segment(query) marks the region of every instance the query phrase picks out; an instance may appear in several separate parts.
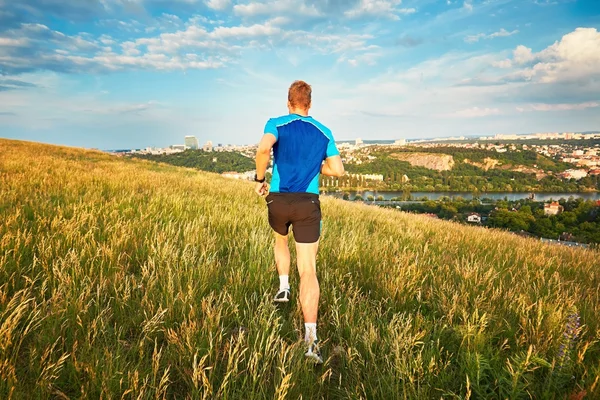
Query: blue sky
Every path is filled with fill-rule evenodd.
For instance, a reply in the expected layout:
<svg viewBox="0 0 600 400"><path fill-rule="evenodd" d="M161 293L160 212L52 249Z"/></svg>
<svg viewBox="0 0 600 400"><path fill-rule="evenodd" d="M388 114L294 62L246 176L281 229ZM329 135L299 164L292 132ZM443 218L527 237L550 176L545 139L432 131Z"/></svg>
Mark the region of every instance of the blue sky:
<svg viewBox="0 0 600 400"><path fill-rule="evenodd" d="M201 142L250 144L258 142L267 118L286 113L287 88L294 79L304 79L313 86L313 116L330 127L337 139L388 139L459 135L600 130L600 1L594 0L227 0L0 0L0 137L106 149L133 148L181 144L185 135L195 134Z"/></svg>

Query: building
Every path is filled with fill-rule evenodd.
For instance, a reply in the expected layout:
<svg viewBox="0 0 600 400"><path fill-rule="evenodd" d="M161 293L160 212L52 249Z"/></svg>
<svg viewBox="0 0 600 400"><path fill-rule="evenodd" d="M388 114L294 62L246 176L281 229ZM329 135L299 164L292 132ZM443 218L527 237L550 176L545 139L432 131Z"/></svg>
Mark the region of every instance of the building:
<svg viewBox="0 0 600 400"><path fill-rule="evenodd" d="M600 169L593 169L589 171L589 175L592 176L596 176L600 175Z"/></svg>
<svg viewBox="0 0 600 400"><path fill-rule="evenodd" d="M406 139L397 139L399 140L395 140L394 145L401 146L407 145L406 144Z"/></svg>
<svg viewBox="0 0 600 400"><path fill-rule="evenodd" d="M199 144L197 138L194 136L185 136L185 147L189 149L196 150L199 148Z"/></svg>
<svg viewBox="0 0 600 400"><path fill-rule="evenodd" d="M186 145L171 145L170 148L174 151L184 151L186 149Z"/></svg>
<svg viewBox="0 0 600 400"><path fill-rule="evenodd" d="M544 207L544 211L545 215L557 215L563 212L564 209L562 205L561 205L557 202L551 202L553 203L545 204Z"/></svg>
<svg viewBox="0 0 600 400"><path fill-rule="evenodd" d="M205 145L203 146L203 150L208 152L212 152L213 148L213 146L212 141L207 141Z"/></svg>
<svg viewBox="0 0 600 400"><path fill-rule="evenodd" d="M594 167L598 165L598 163L596 160L586 159L579 159L577 163L577 165L581 167L585 166L590 167Z"/></svg>
<svg viewBox="0 0 600 400"><path fill-rule="evenodd" d="M467 217L467 222L472 223L481 223L482 219L481 215L477 213L469 213Z"/></svg>
<svg viewBox="0 0 600 400"><path fill-rule="evenodd" d="M355 146L359 146L363 144L363 142L361 138L357 138L355 141Z"/></svg>
<svg viewBox="0 0 600 400"><path fill-rule="evenodd" d="M569 169L564 172L561 176L565 179L572 179L579 180L587 176L587 171L581 169L577 170L573 169Z"/></svg>
<svg viewBox="0 0 600 400"><path fill-rule="evenodd" d="M370 181L383 181L384 177L383 175L379 174L347 174L350 178L364 179L365 181L369 180Z"/></svg>

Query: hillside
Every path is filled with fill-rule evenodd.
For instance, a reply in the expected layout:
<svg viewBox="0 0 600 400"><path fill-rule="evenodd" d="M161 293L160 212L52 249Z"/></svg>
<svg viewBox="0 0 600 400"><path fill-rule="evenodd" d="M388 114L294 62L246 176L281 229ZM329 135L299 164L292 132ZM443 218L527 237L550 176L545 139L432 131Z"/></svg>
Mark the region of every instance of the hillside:
<svg viewBox="0 0 600 400"><path fill-rule="evenodd" d="M221 173L226 172L244 172L252 170L255 168L254 160L235 152L205 152L201 150L187 150L181 153L156 155L136 155L135 157L177 166L192 168L205 171Z"/></svg>
<svg viewBox="0 0 600 400"><path fill-rule="evenodd" d="M96 152L0 139L0 360L0 398L158 398L337 399L542 398L559 399L586 392L589 399L600 398L600 269L598 252L547 245L536 240L328 198L323 199L324 228L318 262L321 291L319 330L326 362L320 369L307 364L303 355L301 312L294 293L291 305L278 309L270 301L277 282L264 200L254 196L251 183L227 180L214 174ZM290 278L297 291L298 274Z"/></svg>
<svg viewBox="0 0 600 400"><path fill-rule="evenodd" d="M406 146L393 148L368 147L360 154L352 156L359 162L348 163L345 169L354 174L380 174L384 176L384 182L371 182L366 185L369 189L379 190L440 192L445 191L490 193L488 192L582 192L600 190L600 177L587 177L575 182L559 178L558 173L567 169L569 165L530 151L499 153L481 149L469 149L450 147L423 148ZM341 178L336 184L344 191L358 188L347 178ZM401 182L404 175L409 178L409 182Z"/></svg>
<svg viewBox="0 0 600 400"><path fill-rule="evenodd" d="M454 165L454 161L451 155L416 152L412 153L391 153L391 157L399 160L408 162L410 165L440 171L446 171L451 170Z"/></svg>

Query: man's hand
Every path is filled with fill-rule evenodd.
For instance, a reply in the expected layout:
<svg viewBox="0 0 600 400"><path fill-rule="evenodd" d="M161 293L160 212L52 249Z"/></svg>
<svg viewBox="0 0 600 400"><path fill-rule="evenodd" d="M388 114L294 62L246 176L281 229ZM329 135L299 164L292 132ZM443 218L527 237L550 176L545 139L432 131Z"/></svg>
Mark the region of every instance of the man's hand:
<svg viewBox="0 0 600 400"><path fill-rule="evenodd" d="M269 188L269 187L266 181L261 183L260 182L256 183L255 188L255 192L260 196L265 196L268 194Z"/></svg>

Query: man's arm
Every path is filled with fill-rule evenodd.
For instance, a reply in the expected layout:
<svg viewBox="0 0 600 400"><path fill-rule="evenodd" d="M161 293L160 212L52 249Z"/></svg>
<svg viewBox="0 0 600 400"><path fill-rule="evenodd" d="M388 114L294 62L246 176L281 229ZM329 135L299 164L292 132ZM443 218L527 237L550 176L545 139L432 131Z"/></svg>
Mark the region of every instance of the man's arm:
<svg viewBox="0 0 600 400"><path fill-rule="evenodd" d="M341 157L338 155L334 155L336 156L327 157L322 165L321 170L321 174L334 177L339 177L343 175L345 171L342 161Z"/></svg>
<svg viewBox="0 0 600 400"><path fill-rule="evenodd" d="M269 163L271 150L276 141L276 137L272 134L267 133L263 135L258 147L255 160L256 164L256 174L258 179L264 179Z"/></svg>

